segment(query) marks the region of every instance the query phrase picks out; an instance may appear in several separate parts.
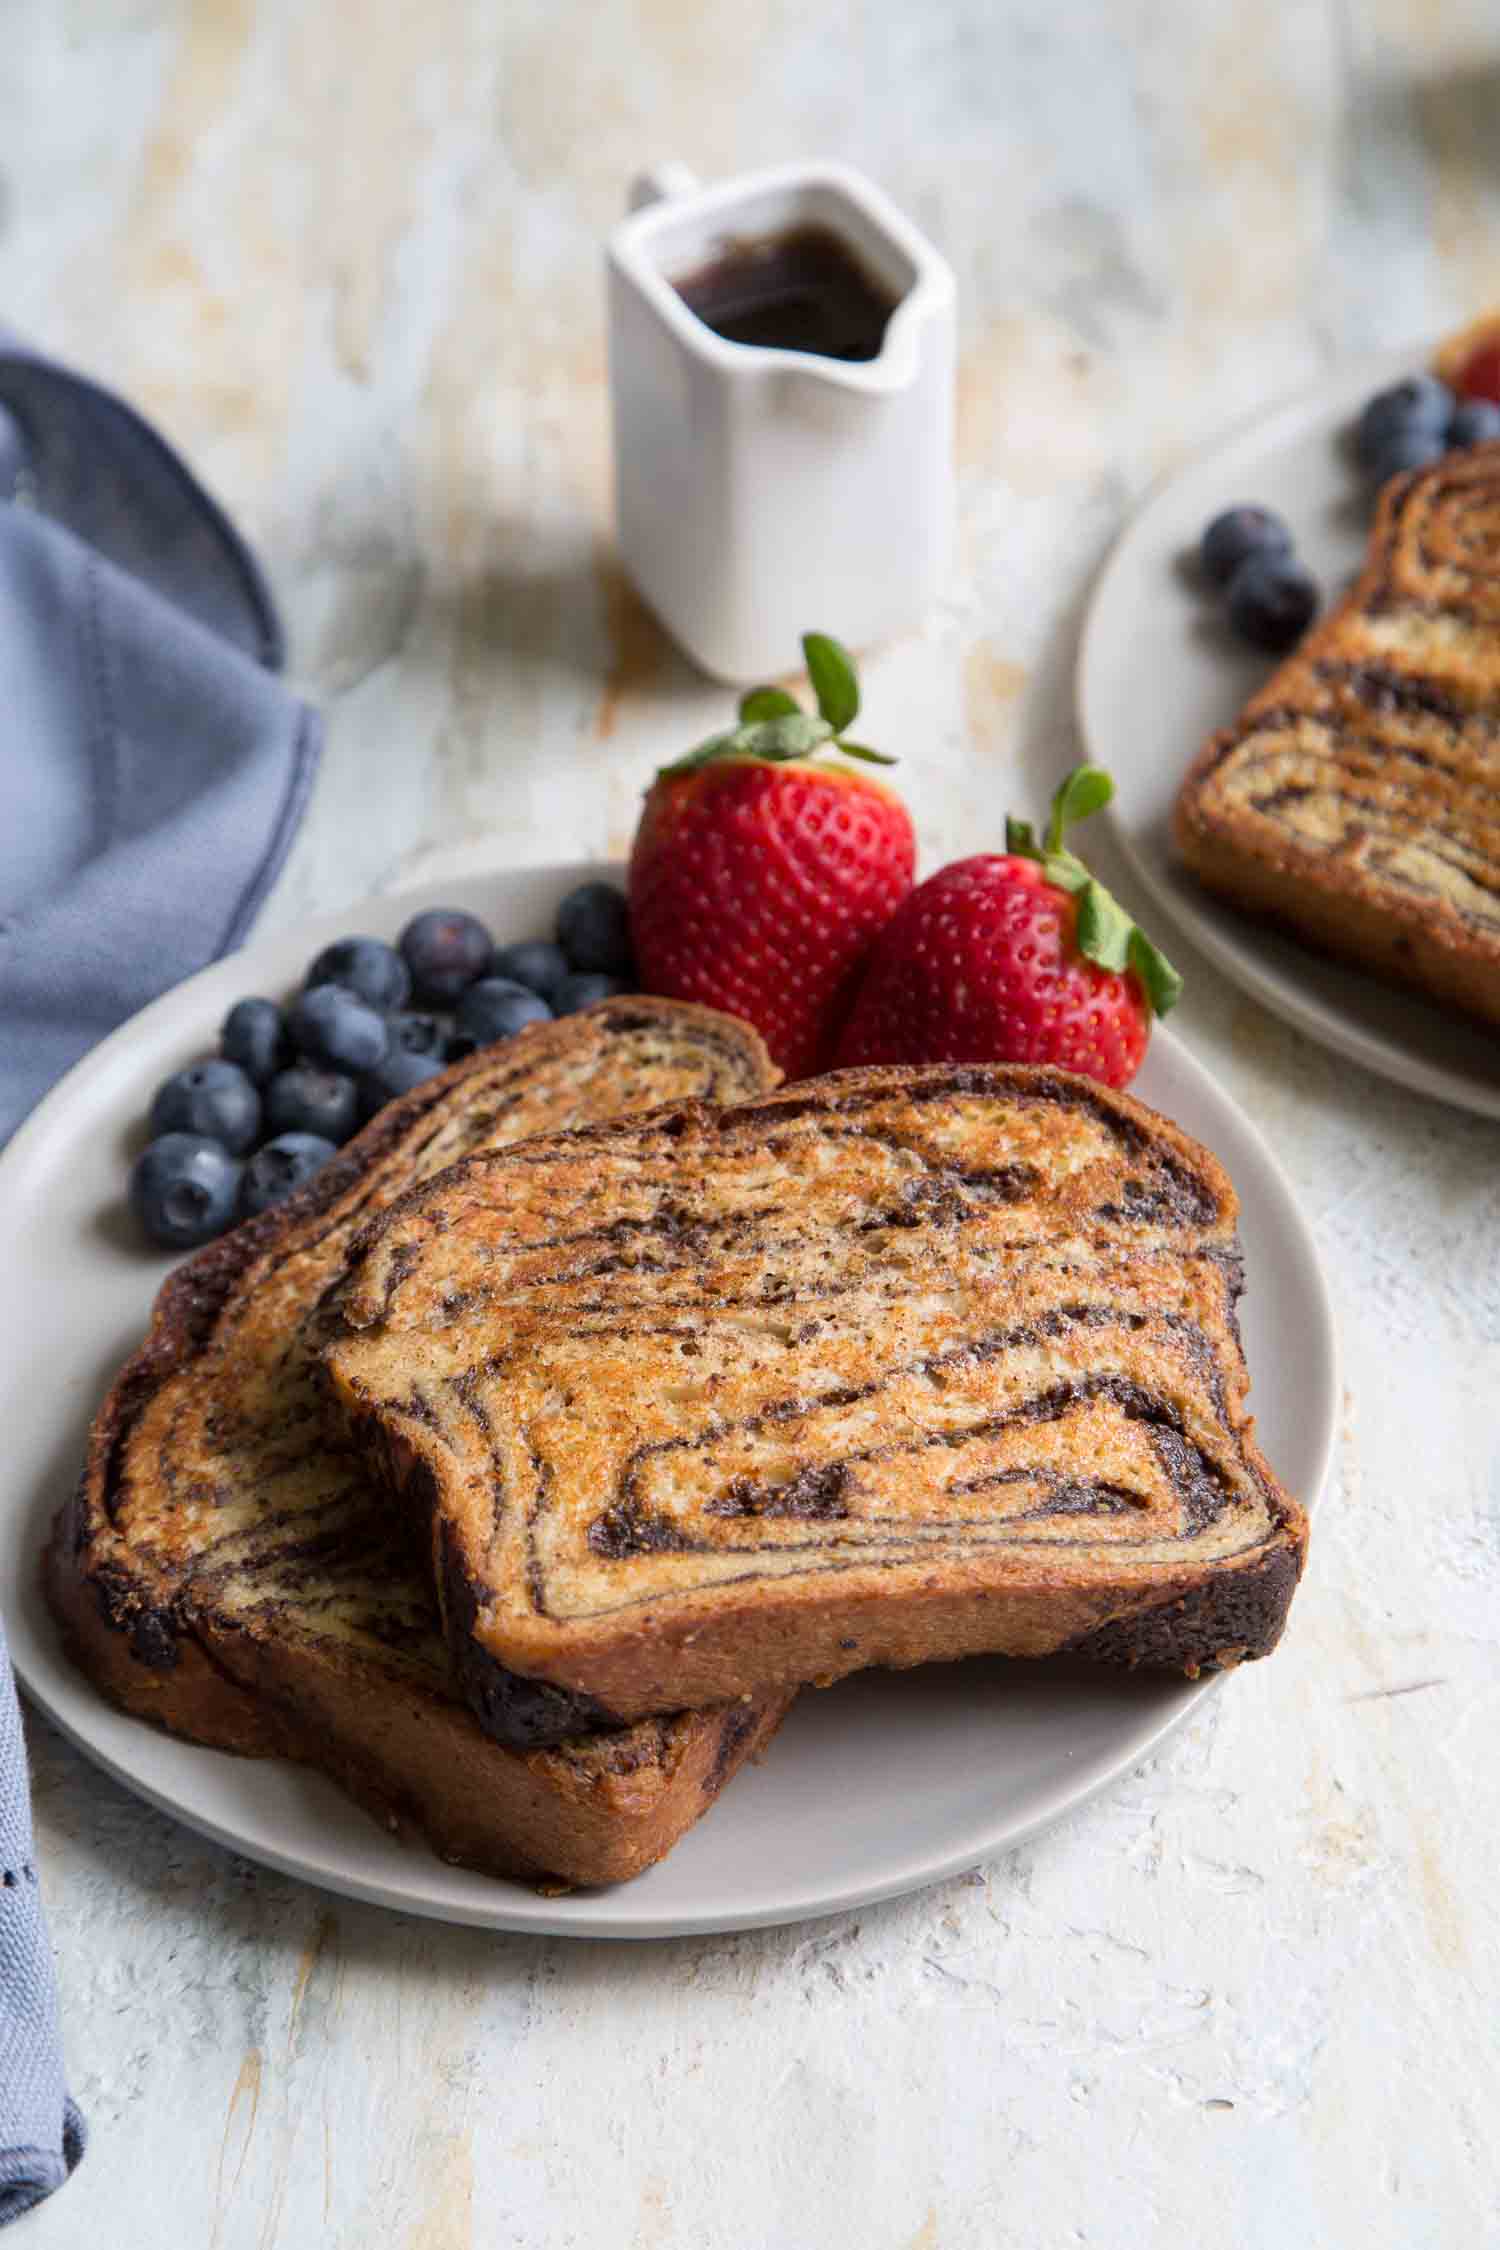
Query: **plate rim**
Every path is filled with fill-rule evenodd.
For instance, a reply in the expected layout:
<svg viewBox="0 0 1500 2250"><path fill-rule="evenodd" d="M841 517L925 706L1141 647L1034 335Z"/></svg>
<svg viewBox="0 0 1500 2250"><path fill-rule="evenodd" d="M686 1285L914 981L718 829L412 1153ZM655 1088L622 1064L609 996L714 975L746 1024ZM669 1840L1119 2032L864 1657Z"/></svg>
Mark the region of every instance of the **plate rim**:
<svg viewBox="0 0 1500 2250"><path fill-rule="evenodd" d="M450 1871L420 1843L407 1848L412 1885L395 1887L321 1856L304 1835L292 1849L263 1838L251 1814L252 1837L143 1774L106 1739L115 1725L196 1757L227 1758L232 1754L153 1732L107 1703L87 1679L72 1672L59 1630L36 1590L36 1524L27 1516L17 1605L5 1604L16 1676L27 1697L80 1753L128 1791L222 1847L330 1893L431 1919L512 1934L646 1941L796 1924L878 1903L939 1883L1023 1844L1092 1800L1156 1753L1222 1680L1162 1684L1170 1700L1157 1715L1130 1728L1116 1753L1105 1753L1083 1781L1058 1780L1034 1813L1006 1818L978 1804L961 1837L935 1856L917 1845L886 1861L878 1875L815 1895L687 1909L667 1901L657 1911L633 1884L569 1894L566 1903L496 1879L494 1904L470 1905L423 1888L424 1869ZM194 992L237 958L274 946L304 959L332 934L344 934L367 906L389 915L432 902L432 881L369 895L334 913L300 919L207 966L161 995L107 1036L56 1083L0 1153L0 1198L47 1134L53 1115L109 1072L116 1056L137 1039L145 1019L165 1029L192 1017ZM1302 1497L1310 1513L1326 1490L1336 1454L1341 1387L1339 1341L1329 1286L1311 1226L1277 1157L1255 1122L1179 1035L1158 1024L1154 1036L1198 1094L1233 1111L1237 1130L1289 1229L1299 1283L1326 1367L1316 1471ZM449 879L454 893L528 879L555 889L592 877L620 878L620 863L585 861L468 870ZM40 1667L28 1661L34 1624L43 1620ZM10 1512L0 1491L0 1522Z"/></svg>
<svg viewBox="0 0 1500 2250"><path fill-rule="evenodd" d="M21 1679L25 1696L78 1752L126 1791L229 1852L307 1884L320 1892L435 1921L507 1935L644 1943L793 1926L909 1896L969 1871L990 1858L1016 1850L1090 1803L1154 1755L1205 1699L1223 1688L1225 1674L1181 1684L1171 1709L1061 1800L1009 1825L1002 1836L968 1841L942 1856L896 1866L878 1878L812 1899L687 1911L675 1907L650 1920L604 1909L585 1921L566 1915L559 1899L570 1897L589 1902L630 1898L636 1888L632 1882L551 1897L506 1879L492 1878L502 1898L495 1909L390 1888L371 1878L259 1839L248 1843L241 1831L178 1801L115 1759ZM439 1868L445 1864L417 1837L408 1848L418 1865L425 1854ZM166 1737L206 1756L233 1756L177 1737Z"/></svg>
<svg viewBox="0 0 1500 2250"><path fill-rule="evenodd" d="M1174 883L1115 797L1102 816L1112 840L1154 904L1168 915L1222 974L1312 1041L1396 1084L1477 1115L1500 1118L1500 1083L1489 1085L1350 1021L1297 977L1264 966L1236 937L1231 910ZM1333 411L1386 377L1429 363L1441 339L1428 340L1343 362L1319 379L1250 412L1194 447L1156 476L1111 541L1091 585L1072 669L1072 693L1076 724L1087 757L1110 764L1091 716L1090 681L1106 609L1128 577L1134 548L1179 486L1247 439ZM1180 772L1186 774L1189 751L1183 751Z"/></svg>

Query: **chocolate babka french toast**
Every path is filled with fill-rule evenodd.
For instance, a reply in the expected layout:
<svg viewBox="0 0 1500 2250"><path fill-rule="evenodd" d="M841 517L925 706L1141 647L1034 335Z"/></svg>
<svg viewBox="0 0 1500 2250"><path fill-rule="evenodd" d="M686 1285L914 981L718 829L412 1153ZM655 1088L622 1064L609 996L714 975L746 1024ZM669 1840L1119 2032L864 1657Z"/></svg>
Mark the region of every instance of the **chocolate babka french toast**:
<svg viewBox="0 0 1500 2250"><path fill-rule="evenodd" d="M661 1857L780 1722L785 1696L686 1713L529 1752L503 1749L481 1732L456 1690L419 1547L328 1414L311 1369L318 1306L357 1231L412 1184L473 1151L690 1096L732 1100L776 1082L758 1036L726 1016L673 1002L630 998L531 1030L431 1080L385 1110L298 1195L200 1252L166 1281L146 1343L120 1374L97 1419L81 1487L57 1519L45 1564L49 1597L77 1661L118 1705L192 1740L251 1755L283 1755L321 1769L391 1827L420 1831L441 1855L491 1873L591 1884L627 1878Z"/></svg>
<svg viewBox="0 0 1500 2250"><path fill-rule="evenodd" d="M1209 889L1331 954L1418 989L1455 1010L1500 1025L1500 445L1488 443L1391 481L1382 492L1365 567L1354 588L1251 699L1235 726L1209 740L1178 797L1173 831L1183 859Z"/></svg>
<svg viewBox="0 0 1500 2250"><path fill-rule="evenodd" d="M1194 1672L1266 1653L1278 1639L1304 1556L1306 1520L1255 1450L1234 1307L1240 1279L1234 1192L1212 1155L1139 1103L1076 1076L1027 1068L936 1066L837 1072L725 1110L703 1106L471 1159L396 1204L352 1253L324 1366L352 1427L426 1528L451 1651L481 1720L504 1740L551 1720L557 1730L889 1666L991 1651L1025 1658L1066 1654Z"/></svg>

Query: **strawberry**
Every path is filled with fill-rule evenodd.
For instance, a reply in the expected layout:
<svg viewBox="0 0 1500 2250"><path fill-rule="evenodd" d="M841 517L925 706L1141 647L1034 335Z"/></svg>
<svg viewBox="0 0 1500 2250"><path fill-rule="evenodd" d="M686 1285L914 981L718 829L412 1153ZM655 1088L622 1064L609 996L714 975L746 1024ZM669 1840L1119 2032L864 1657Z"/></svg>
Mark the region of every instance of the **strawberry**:
<svg viewBox="0 0 1500 2250"><path fill-rule="evenodd" d="M752 1023L787 1076L807 1075L828 1061L871 944L911 887L916 849L909 814L891 790L860 771L819 761L831 749L868 764L895 762L843 737L860 708L857 680L848 655L828 637L809 633L802 643L820 711L815 719L781 688L757 688L741 701L738 725L661 770L647 794L629 865L629 906L636 961L645 990L716 1006Z"/></svg>
<svg viewBox="0 0 1500 2250"><path fill-rule="evenodd" d="M1454 386L1461 397L1500 402L1500 337L1492 333L1489 339L1478 346L1460 369Z"/></svg>
<svg viewBox="0 0 1500 2250"><path fill-rule="evenodd" d="M1500 312L1490 310L1448 338L1437 355L1433 369L1461 399L1476 399L1500 403Z"/></svg>
<svg viewBox="0 0 1500 2250"><path fill-rule="evenodd" d="M1057 1065L1118 1087L1129 1083L1145 1055L1153 1012L1166 1013L1182 989L1177 973L1077 858L1062 845L1066 826L1110 801L1112 782L1100 768L1081 765L1058 788L1044 841L1038 846L1028 823L1007 820L1007 853L969 857L944 868L912 891L879 938L838 1050L839 1064L998 1061Z"/></svg>

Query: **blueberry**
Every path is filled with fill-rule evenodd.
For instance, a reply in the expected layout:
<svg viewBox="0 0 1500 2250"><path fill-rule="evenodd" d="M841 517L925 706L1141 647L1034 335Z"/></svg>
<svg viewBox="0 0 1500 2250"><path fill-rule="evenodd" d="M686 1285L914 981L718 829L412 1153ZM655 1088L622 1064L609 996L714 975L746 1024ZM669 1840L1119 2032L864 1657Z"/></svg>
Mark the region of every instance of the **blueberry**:
<svg viewBox="0 0 1500 2250"><path fill-rule="evenodd" d="M382 941L368 936L352 936L333 942L314 959L305 981L307 990L330 984L352 992L377 1011L386 1012L403 1008L411 992L411 977L406 963L398 951Z"/></svg>
<svg viewBox="0 0 1500 2250"><path fill-rule="evenodd" d="M394 1046L380 1065L361 1078L358 1088L362 1118L367 1120L387 1103L440 1072L445 1066L442 1053L425 1053Z"/></svg>
<svg viewBox="0 0 1500 2250"><path fill-rule="evenodd" d="M486 973L493 951L493 938L481 921L460 909L434 909L421 913L406 925L397 941L418 997L430 1005L450 1008L462 992Z"/></svg>
<svg viewBox="0 0 1500 2250"><path fill-rule="evenodd" d="M291 1051L282 1010L269 999L253 997L240 1000L230 1011L221 1030L220 1046L222 1056L242 1070L258 1087L291 1061Z"/></svg>
<svg viewBox="0 0 1500 2250"><path fill-rule="evenodd" d="M395 1014L388 1018L387 1025L391 1050L400 1050L412 1055L441 1055L444 1049L445 1029L439 1018L429 1013L408 1012Z"/></svg>
<svg viewBox="0 0 1500 2250"><path fill-rule="evenodd" d="M576 1011L624 991L626 987L620 979L606 975L574 972L564 979L553 994L552 1005L556 1014L560 1016Z"/></svg>
<svg viewBox="0 0 1500 2250"><path fill-rule="evenodd" d="M242 1166L217 1140L188 1132L170 1131L151 1141L134 1165L128 1189L131 1209L151 1241L167 1249L193 1248L225 1232L234 1221Z"/></svg>
<svg viewBox="0 0 1500 2250"><path fill-rule="evenodd" d="M471 986L460 1001L455 1018L456 1035L480 1048L511 1036L528 1024L549 1020L552 1012L544 1000L518 983L498 978L487 978Z"/></svg>
<svg viewBox="0 0 1500 2250"><path fill-rule="evenodd" d="M371 1069L384 1058L390 1042L386 1023L378 1012L347 989L337 985L320 985L304 992L291 1007L290 1030L294 1046L302 1057L329 1068L356 1074Z"/></svg>
<svg viewBox="0 0 1500 2250"><path fill-rule="evenodd" d="M160 1085L149 1108L149 1125L153 1137L168 1134L187 1134L215 1140L235 1156L245 1153L260 1136L261 1100L245 1071L231 1061L213 1059L187 1066Z"/></svg>
<svg viewBox="0 0 1500 2250"><path fill-rule="evenodd" d="M274 1135L289 1133L310 1134L337 1144L347 1139L359 1123L359 1099L354 1079L340 1073L323 1070L303 1063L277 1075L266 1089L265 1121Z"/></svg>
<svg viewBox="0 0 1500 2250"><path fill-rule="evenodd" d="M1207 526L1201 538L1199 553L1202 571L1210 583L1224 588L1243 562L1253 554L1289 556L1293 548L1292 535L1282 520L1269 510L1255 505L1238 505L1220 513Z"/></svg>
<svg viewBox="0 0 1500 2250"><path fill-rule="evenodd" d="M1500 439L1500 405L1487 398L1461 399L1455 409L1447 431L1447 442L1450 449L1464 448Z"/></svg>
<svg viewBox="0 0 1500 2250"><path fill-rule="evenodd" d="M332 1141L312 1133L291 1130L266 1142L247 1162L239 1188L239 1213L242 1218L255 1216L274 1205L314 1175L337 1152Z"/></svg>
<svg viewBox="0 0 1500 2250"><path fill-rule="evenodd" d="M1443 437L1454 412L1454 397L1448 386L1429 374L1411 376L1371 397L1362 411L1355 429L1356 451L1361 461L1373 474L1387 446L1398 435L1412 435L1419 431Z"/></svg>
<svg viewBox="0 0 1500 2250"><path fill-rule="evenodd" d="M1316 613L1320 598L1317 583L1306 569L1291 558L1278 556L1253 556L1244 563L1229 585L1227 600L1229 620L1235 632L1258 648L1279 653L1295 645Z"/></svg>
<svg viewBox="0 0 1500 2250"><path fill-rule="evenodd" d="M1379 448L1372 451L1363 461L1373 484L1381 485L1395 475L1426 466L1444 455L1447 442L1443 430L1414 425L1404 429L1396 429Z"/></svg>
<svg viewBox="0 0 1500 2250"><path fill-rule="evenodd" d="M487 976L517 983L551 1002L555 991L569 972L569 962L559 946L547 940L528 940L498 948L486 972Z"/></svg>
<svg viewBox="0 0 1500 2250"><path fill-rule="evenodd" d="M573 889L559 905L556 928L557 940L573 970L630 977L633 967L627 903L622 893L605 882L590 882Z"/></svg>

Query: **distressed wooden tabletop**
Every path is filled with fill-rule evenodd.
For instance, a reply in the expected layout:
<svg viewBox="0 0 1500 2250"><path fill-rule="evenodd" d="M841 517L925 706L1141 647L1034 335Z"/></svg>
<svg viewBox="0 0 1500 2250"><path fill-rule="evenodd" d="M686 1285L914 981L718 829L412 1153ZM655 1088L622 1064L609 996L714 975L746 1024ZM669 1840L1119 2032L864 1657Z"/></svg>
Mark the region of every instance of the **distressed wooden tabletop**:
<svg viewBox="0 0 1500 2250"><path fill-rule="evenodd" d="M995 834L1004 802L1071 754L1070 671L1089 574L1136 496L1184 450L1351 353L1432 333L1500 295L1500 49L1488 0L1071 0L755 0L429 0L421 9L275 0L12 0L0 84L0 313L130 394L179 441L258 543L289 619L296 665L331 722L319 791L264 926L447 870L619 849L657 753L702 733L721 707L636 606L610 556L599 250L633 169L673 154L707 175L821 151L871 170L953 258L962 290L961 548L945 598L920 635L870 661L867 707L900 747L927 865ZM73 2081L94 2133L83 2169L26 2228L36 2245L338 2246L969 2250L1061 2244L1474 2245L1500 2240L1497 2022L1500 1678L1500 1132L1399 1091L1301 1041L1177 945L1191 976L1180 1027L1277 1145L1317 1234L1336 1298L1349 1384L1339 1464L1285 1650L1214 1696L1160 1758L1037 1844L922 1896L810 1927L646 1947L498 1938L349 1905L235 1859L133 1801L32 1718L38 1821Z"/></svg>

